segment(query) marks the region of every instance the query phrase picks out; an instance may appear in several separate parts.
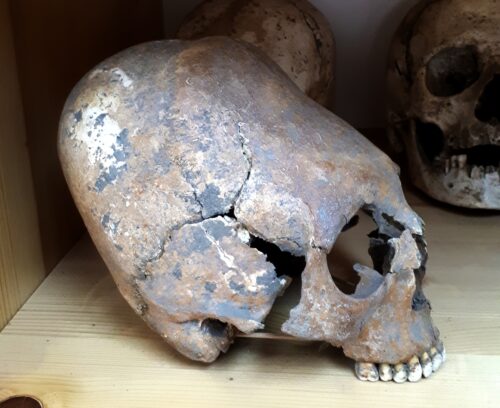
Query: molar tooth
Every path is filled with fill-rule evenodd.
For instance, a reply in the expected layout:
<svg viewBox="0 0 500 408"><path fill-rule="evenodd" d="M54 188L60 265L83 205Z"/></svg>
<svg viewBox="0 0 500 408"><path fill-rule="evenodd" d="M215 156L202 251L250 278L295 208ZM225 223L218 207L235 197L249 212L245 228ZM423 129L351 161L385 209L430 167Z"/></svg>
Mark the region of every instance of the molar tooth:
<svg viewBox="0 0 500 408"><path fill-rule="evenodd" d="M423 370L421 365L417 356L413 356L408 362L407 364L408 368L408 381L412 382L416 382L420 380L422 378Z"/></svg>
<svg viewBox="0 0 500 408"><path fill-rule="evenodd" d="M458 156L458 164L460 169L464 169L467 163L467 155L463 154Z"/></svg>
<svg viewBox="0 0 500 408"><path fill-rule="evenodd" d="M399 363L394 366L394 371L393 378L394 382L398 383L402 383L406 381L408 378L408 370L405 363Z"/></svg>
<svg viewBox="0 0 500 408"><path fill-rule="evenodd" d="M471 178L474 179L479 179L481 175L481 173L479 167L475 166L473 166L471 173Z"/></svg>
<svg viewBox="0 0 500 408"><path fill-rule="evenodd" d="M374 382L379 380L379 373L375 364L370 363L356 362L355 365L355 372L358 379L362 381L367 381Z"/></svg>
<svg viewBox="0 0 500 408"><path fill-rule="evenodd" d="M392 381L393 377L393 370L390 364L382 363L384 364L380 364L379 368L379 372L380 380L385 381Z"/></svg>
<svg viewBox="0 0 500 408"><path fill-rule="evenodd" d="M435 347L432 347L430 350L429 354L432 360L432 365L434 373L435 372L439 369L443 361L442 356Z"/></svg>
<svg viewBox="0 0 500 408"><path fill-rule="evenodd" d="M422 373L425 378L431 377L429 376L432 375L433 370L432 361L428 353L424 352L421 356L420 358L420 362L422 369Z"/></svg>
<svg viewBox="0 0 500 408"><path fill-rule="evenodd" d="M486 169L486 173L492 173L496 172L496 168L493 166L487 166Z"/></svg>

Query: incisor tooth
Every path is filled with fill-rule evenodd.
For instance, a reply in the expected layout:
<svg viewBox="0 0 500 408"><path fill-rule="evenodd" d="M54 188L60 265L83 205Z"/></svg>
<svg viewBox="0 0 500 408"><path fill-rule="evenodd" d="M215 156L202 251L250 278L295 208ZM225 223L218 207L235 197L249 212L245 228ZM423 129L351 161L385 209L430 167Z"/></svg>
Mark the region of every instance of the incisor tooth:
<svg viewBox="0 0 500 408"><path fill-rule="evenodd" d="M479 167L475 166L472 169L471 174L471 178L474 179L479 179L481 175L480 172L481 174Z"/></svg>
<svg viewBox="0 0 500 408"><path fill-rule="evenodd" d="M422 369L422 373L425 378L428 378L432 373L433 372L432 361L428 353L424 352L420 357L420 361Z"/></svg>
<svg viewBox="0 0 500 408"><path fill-rule="evenodd" d="M390 364L383 363L385 364L380 364L379 368L379 372L380 380L385 381L392 381L393 377L393 370Z"/></svg>
<svg viewBox="0 0 500 408"><path fill-rule="evenodd" d="M379 374L377 368L375 364L369 363L356 362L355 366L355 370L357 378L362 381L367 381L374 382L379 380Z"/></svg>
<svg viewBox="0 0 500 408"><path fill-rule="evenodd" d="M445 162L445 174L448 174L450 170L450 166L451 164L450 159L446 159Z"/></svg>
<svg viewBox="0 0 500 408"><path fill-rule="evenodd" d="M458 156L454 155L451 158L451 167L453 168L457 168L458 166Z"/></svg>
<svg viewBox="0 0 500 408"><path fill-rule="evenodd" d="M412 382L416 382L420 380L422 377L423 372L422 367L417 356L413 356L408 362L407 364L408 368L408 381Z"/></svg>
<svg viewBox="0 0 500 408"><path fill-rule="evenodd" d="M402 383L406 381L408 378L408 373L407 369L406 364L401 363L394 365L394 371L393 378L394 382L398 383Z"/></svg>
<svg viewBox="0 0 500 408"><path fill-rule="evenodd" d="M458 158L458 164L460 169L464 169L467 163L467 155L459 155Z"/></svg>
<svg viewBox="0 0 500 408"><path fill-rule="evenodd" d="M441 354L438 351L435 347L432 347L430 350L429 354L431 358L432 362L433 370L435 372L439 369L443 361Z"/></svg>
<svg viewBox="0 0 500 408"><path fill-rule="evenodd" d="M444 344L441 342L440 342L437 347L438 350L441 355L442 359L442 363L444 363L446 360L447 356L446 354L446 350Z"/></svg>

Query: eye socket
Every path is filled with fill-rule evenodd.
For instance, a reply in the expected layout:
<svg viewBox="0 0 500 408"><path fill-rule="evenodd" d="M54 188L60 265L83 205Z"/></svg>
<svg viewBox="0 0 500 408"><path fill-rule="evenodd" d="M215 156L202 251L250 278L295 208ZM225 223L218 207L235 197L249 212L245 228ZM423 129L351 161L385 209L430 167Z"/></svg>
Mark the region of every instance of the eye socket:
<svg viewBox="0 0 500 408"><path fill-rule="evenodd" d="M432 57L427 65L426 74L426 84L428 89L434 96L443 97L450 97L461 93L479 79L480 75L479 56L476 48L471 45L461 47L450 47L442 50Z"/></svg>

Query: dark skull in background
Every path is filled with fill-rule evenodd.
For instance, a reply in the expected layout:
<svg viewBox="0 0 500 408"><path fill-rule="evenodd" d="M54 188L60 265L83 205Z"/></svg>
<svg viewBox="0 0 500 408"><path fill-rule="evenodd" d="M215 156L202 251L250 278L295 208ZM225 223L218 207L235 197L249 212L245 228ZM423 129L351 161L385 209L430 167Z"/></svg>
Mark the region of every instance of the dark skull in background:
<svg viewBox="0 0 500 408"><path fill-rule="evenodd" d="M416 380L438 369L442 358L438 334L431 321L429 304L420 288L427 260L422 221L405 202L395 165L386 156L343 121L313 101L297 88L279 67L252 46L223 37L212 37L194 41L164 41L138 45L106 60L84 77L69 96L61 119L59 147L63 169L74 198L91 235L126 300L146 322L170 344L189 358L210 363L229 347L236 330L249 334L264 327L263 322L278 295L286 288L288 278L279 275L261 247L262 242L305 259L301 299L282 328L288 334L311 340L322 340L344 349L345 354L359 362L357 371L360 379L379 379L376 363L380 362L380 379ZM374 268L358 265L354 268L362 278L353 296L342 293L334 283L325 261L339 234L361 208L370 213L379 228L370 237Z"/></svg>
<svg viewBox="0 0 500 408"><path fill-rule="evenodd" d="M405 146L411 177L415 185L434 198L454 205L473 208L500 209L500 4L494 0L438 0L421 2L410 11L394 38L389 64L388 81L389 103L389 121L392 140Z"/></svg>
<svg viewBox="0 0 500 408"><path fill-rule="evenodd" d="M258 47L284 70L300 89L323 106L332 106L335 68L335 46L333 34L325 17L312 5L306 0L205 0L190 13L178 31L178 37L182 39L193 39L217 35L222 35L247 42Z"/></svg>

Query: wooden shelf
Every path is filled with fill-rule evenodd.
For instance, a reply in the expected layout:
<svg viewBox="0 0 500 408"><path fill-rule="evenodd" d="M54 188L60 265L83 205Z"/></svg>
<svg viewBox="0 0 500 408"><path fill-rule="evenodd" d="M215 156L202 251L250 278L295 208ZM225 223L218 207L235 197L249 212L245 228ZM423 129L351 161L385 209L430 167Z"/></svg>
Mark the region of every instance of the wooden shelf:
<svg viewBox="0 0 500 408"><path fill-rule="evenodd" d="M352 407L357 406L404 407L500 407L500 214L480 214L431 206L425 201L410 194L414 207L426 221L430 258L425 290L433 305L433 316L448 350L448 360L437 375L416 384L362 383L355 379L351 362L338 351L321 344L257 339L238 339L228 353L210 366L193 363L177 355L136 316L119 295L109 274L88 238L84 238L56 268L0 334L0 400L13 395L34 395L48 407L190 407L221 406ZM335 249L335 274L343 275L345 266L355 261L367 262L359 244L369 228L369 221L364 217L360 226L344 234ZM281 300L267 322L270 330L276 331L293 301L293 296Z"/></svg>

